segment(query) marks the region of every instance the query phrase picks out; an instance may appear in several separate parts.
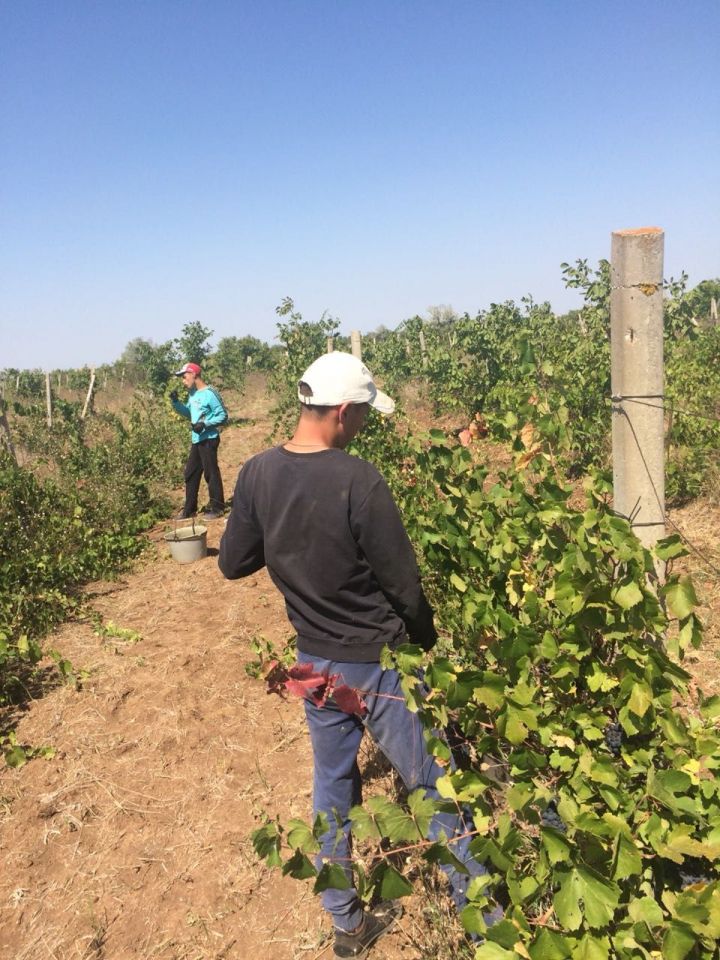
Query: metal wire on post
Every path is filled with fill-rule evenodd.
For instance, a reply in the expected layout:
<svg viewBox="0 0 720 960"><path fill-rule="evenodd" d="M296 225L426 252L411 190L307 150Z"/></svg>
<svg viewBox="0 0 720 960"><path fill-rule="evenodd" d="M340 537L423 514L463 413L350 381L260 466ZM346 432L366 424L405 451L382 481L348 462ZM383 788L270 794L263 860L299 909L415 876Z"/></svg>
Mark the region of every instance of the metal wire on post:
<svg viewBox="0 0 720 960"><path fill-rule="evenodd" d="M689 549L701 559L713 573L720 577L720 567L716 566L690 539L672 518L668 516L661 501L654 484L651 472L645 458L634 426L627 412L623 410L622 414L625 418L637 446L638 453L645 469L650 483L663 516L663 522L672 527ZM641 527L645 524L635 522L630 518L625 518L630 520L633 527Z"/></svg>
<svg viewBox="0 0 720 960"><path fill-rule="evenodd" d="M665 412L687 416L709 422L716 422L720 423L720 417L699 414L681 407L677 407L671 400L669 404L653 404L645 402L648 399L659 399L664 400L663 395L617 396L613 395L610 399L614 402L626 401L638 405L662 410Z"/></svg>

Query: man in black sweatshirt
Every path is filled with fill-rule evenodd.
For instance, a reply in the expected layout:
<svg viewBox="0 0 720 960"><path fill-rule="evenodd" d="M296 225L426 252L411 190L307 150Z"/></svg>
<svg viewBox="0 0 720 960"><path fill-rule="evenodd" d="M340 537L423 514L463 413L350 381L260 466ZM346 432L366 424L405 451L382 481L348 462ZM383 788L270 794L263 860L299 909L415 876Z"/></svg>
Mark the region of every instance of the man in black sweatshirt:
<svg viewBox="0 0 720 960"><path fill-rule="evenodd" d="M370 405L385 415L393 412L395 403L375 386L369 370L354 355L331 351L309 366L297 388L302 410L293 438L256 456L243 465L234 493L232 509L220 547L219 567L230 580L247 576L264 567L285 599L288 616L297 634L298 663L362 694L362 711L346 713L331 696L321 706L306 698L305 707L314 755L313 814L324 813L330 823L318 860L339 862L351 882L349 809L362 799L357 754L366 727L411 790L423 787L430 798L438 799L434 784L443 771L427 751L419 718L406 707L397 672L380 668L381 649L412 641L429 650L437 640L432 611L423 593L414 552L386 482L374 466L343 451L363 426ZM347 889L328 889L323 895L323 905L331 913L335 927L335 956L364 958L370 946L393 925L401 910L389 902L365 912L351 883ZM429 836L463 837L451 846L473 875L484 871L468 854L468 826L458 814L435 814ZM447 867L453 896L460 907L463 903L467 876Z"/></svg>

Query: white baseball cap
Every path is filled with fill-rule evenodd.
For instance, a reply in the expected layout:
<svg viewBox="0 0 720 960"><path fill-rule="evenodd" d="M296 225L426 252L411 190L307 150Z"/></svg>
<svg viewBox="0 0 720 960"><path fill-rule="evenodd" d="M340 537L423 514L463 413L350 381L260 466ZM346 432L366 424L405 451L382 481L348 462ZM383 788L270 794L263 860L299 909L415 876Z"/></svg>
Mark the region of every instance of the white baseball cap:
<svg viewBox="0 0 720 960"><path fill-rule="evenodd" d="M298 384L298 398L304 405L337 406L344 403L368 403L383 414L392 414L395 408L395 402L376 387L369 369L355 356L339 351L334 351L322 355L308 367Z"/></svg>

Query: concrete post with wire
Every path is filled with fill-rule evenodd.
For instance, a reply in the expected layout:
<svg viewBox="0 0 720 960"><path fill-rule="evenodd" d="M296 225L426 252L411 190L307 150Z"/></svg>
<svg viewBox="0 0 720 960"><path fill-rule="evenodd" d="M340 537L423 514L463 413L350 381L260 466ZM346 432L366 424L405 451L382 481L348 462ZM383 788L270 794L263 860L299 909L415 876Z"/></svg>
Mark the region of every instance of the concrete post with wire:
<svg viewBox="0 0 720 960"><path fill-rule="evenodd" d="M612 453L613 461L614 509L620 515L630 518L634 532L645 547L650 547L665 535L665 483L663 336L663 270L664 232L657 226L613 232L611 254ZM657 567L660 579L664 579L664 564Z"/></svg>

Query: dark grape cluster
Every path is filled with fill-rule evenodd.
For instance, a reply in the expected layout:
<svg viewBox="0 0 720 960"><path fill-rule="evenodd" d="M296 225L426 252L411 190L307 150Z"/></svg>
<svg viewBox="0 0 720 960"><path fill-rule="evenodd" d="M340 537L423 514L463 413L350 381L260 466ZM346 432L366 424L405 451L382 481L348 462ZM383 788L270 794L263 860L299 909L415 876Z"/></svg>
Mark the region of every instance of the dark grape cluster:
<svg viewBox="0 0 720 960"><path fill-rule="evenodd" d="M556 801L552 800L548 805L542 815L542 825L545 827L550 827L563 833L566 833L567 829L565 824L557 810Z"/></svg>
<svg viewBox="0 0 720 960"><path fill-rule="evenodd" d="M623 739L623 730L619 723L610 723L605 730L605 741L612 754L616 757L620 755Z"/></svg>
<svg viewBox="0 0 720 960"><path fill-rule="evenodd" d="M469 770L472 766L473 757L470 742L463 732L459 723L452 719L445 729L445 734L456 765L462 770Z"/></svg>
<svg viewBox="0 0 720 960"><path fill-rule="evenodd" d="M686 858L683 864L678 871L682 889L698 883L705 884L710 882L708 876L703 872L704 868L703 864L698 858Z"/></svg>

